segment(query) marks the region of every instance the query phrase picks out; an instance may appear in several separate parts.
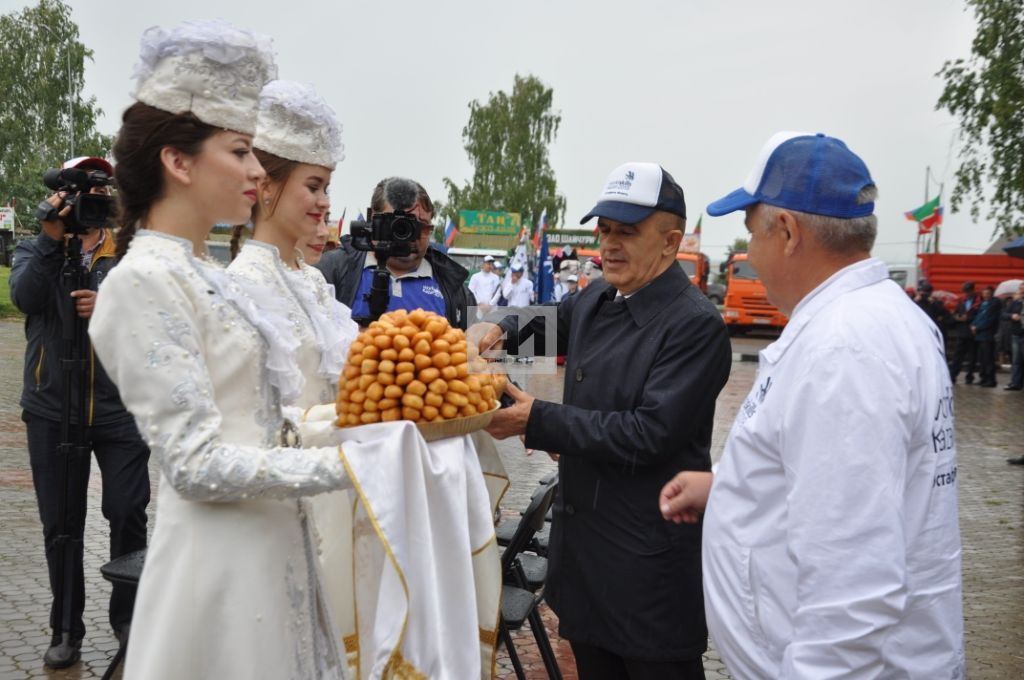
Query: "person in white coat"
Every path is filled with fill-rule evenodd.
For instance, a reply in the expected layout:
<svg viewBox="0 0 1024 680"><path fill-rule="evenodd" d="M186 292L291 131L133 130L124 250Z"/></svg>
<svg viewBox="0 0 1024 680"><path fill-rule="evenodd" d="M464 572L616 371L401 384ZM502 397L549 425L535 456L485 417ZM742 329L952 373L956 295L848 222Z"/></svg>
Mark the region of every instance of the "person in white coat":
<svg viewBox="0 0 1024 680"><path fill-rule="evenodd" d="M495 258L488 254L483 260L480 271L476 272L470 277L468 286L478 303L481 313L485 313L491 309L490 301L501 285L501 278L494 272L495 264Z"/></svg>
<svg viewBox="0 0 1024 680"><path fill-rule="evenodd" d="M169 30L154 28L144 32L135 103L127 109L113 150L122 216L117 242L120 261L101 286L89 331L97 355L118 388L161 470L156 525L140 581L124 672L124 678L345 678L345 663L326 609L316 566L316 546L300 498L351 486L338 445L298 448L297 427L282 416L281 395L295 390L295 340L259 311L243 287L205 257L205 239L215 223L240 224L248 219L265 173L252 152L259 91L276 73L269 39L218 21L187 23Z"/></svg>
<svg viewBox="0 0 1024 680"><path fill-rule="evenodd" d="M493 295L491 301L492 306L498 305L500 298L504 297L507 302L507 306L518 307L525 307L530 305L533 297L533 284L524 274L524 267L518 263L513 263L510 267L510 275Z"/></svg>
<svg viewBox="0 0 1024 680"><path fill-rule="evenodd" d="M735 421L715 473L683 472L666 485L658 502L667 520L694 522L704 510L703 557L705 598L710 635L736 678L963 678L964 672L957 469L951 384L939 332L924 313L888 278L886 264L869 256L878 225L873 213L876 188L864 163L839 140L819 134L779 133L770 139L744 186L707 207L712 216L745 209L750 261L767 288L769 299L791 318L779 339L761 352L758 376Z"/></svg>

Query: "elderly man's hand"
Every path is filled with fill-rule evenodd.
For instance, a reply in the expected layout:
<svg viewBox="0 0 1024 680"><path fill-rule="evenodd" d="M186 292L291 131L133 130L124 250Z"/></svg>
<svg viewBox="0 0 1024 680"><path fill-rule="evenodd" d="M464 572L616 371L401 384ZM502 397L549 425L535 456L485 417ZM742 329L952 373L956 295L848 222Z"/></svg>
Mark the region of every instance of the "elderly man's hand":
<svg viewBox="0 0 1024 680"><path fill-rule="evenodd" d="M664 519L678 523L697 523L705 508L710 494L713 477L712 472L685 471L679 473L663 487L659 499L659 506Z"/></svg>
<svg viewBox="0 0 1024 680"><path fill-rule="evenodd" d="M524 392L510 382L506 386L505 392L515 399L515 405L496 411L489 425L485 430L496 439L504 439L511 436L524 434L534 400L532 396Z"/></svg>
<svg viewBox="0 0 1024 680"><path fill-rule="evenodd" d="M501 327L495 324L487 322L479 322L469 327L466 332L467 343L476 346L483 358L489 358L486 353L489 350L501 350L503 346L503 338L504 332Z"/></svg>

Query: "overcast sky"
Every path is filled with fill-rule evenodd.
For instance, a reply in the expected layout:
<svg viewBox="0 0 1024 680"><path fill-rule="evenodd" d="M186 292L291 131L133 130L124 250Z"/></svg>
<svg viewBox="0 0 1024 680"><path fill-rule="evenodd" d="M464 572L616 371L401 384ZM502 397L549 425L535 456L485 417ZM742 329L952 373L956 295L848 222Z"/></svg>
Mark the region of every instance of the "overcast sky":
<svg viewBox="0 0 1024 680"><path fill-rule="evenodd" d="M947 113L933 110L942 86L935 74L946 59L968 56L976 25L963 0L760 1L534 0L500 3L485 0L280 2L221 0L70 0L83 42L96 53L86 70L86 90L104 110L100 131L116 133L120 114L129 103L130 73L137 60L139 35L150 25L172 25L187 19L221 17L275 38L280 77L313 84L340 115L347 157L334 174L331 193L335 218L347 207L349 220L367 205L373 185L384 176L405 175L421 181L435 198L445 198L442 177L464 182L471 170L460 138L470 103L500 89L510 91L515 73L535 75L554 89L554 108L562 114L561 130L549 153L560 191L567 197L566 221L570 227L590 208L610 170L624 161L657 161L672 173L686 193L691 228L707 203L741 185L764 141L778 130L820 131L840 137L865 160L879 187L880 231L875 253L891 262L909 262L914 254L915 226L902 215L924 202L926 165L949 188L957 160L957 125ZM989 245L991 223L972 223L968 214L948 212L942 235L943 252L981 252ZM703 249L717 260L734 238L744 235L742 213L703 220ZM0 0L0 11L7 12L32 4L21 0Z"/></svg>

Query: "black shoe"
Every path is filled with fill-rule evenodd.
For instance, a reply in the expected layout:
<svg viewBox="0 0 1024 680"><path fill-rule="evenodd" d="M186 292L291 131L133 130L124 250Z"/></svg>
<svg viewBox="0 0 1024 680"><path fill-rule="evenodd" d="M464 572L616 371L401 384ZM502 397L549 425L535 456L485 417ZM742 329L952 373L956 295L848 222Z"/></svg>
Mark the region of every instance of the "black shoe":
<svg viewBox="0 0 1024 680"><path fill-rule="evenodd" d="M79 661L80 657L81 639L76 640L72 640L70 634L65 633L59 636L55 635L51 642L51 645L44 655L43 658L45 665L53 669L61 669L69 667Z"/></svg>
<svg viewBox="0 0 1024 680"><path fill-rule="evenodd" d="M974 376L970 374L966 376L965 381L966 384L973 384L974 380Z"/></svg>
<svg viewBox="0 0 1024 680"><path fill-rule="evenodd" d="M1024 466L1024 456L1020 456L1022 457L1006 459L1008 463L1014 465L1020 465Z"/></svg>
<svg viewBox="0 0 1024 680"><path fill-rule="evenodd" d="M1009 385L1005 387L1004 388L1005 391L1022 391L1022 386Z"/></svg>

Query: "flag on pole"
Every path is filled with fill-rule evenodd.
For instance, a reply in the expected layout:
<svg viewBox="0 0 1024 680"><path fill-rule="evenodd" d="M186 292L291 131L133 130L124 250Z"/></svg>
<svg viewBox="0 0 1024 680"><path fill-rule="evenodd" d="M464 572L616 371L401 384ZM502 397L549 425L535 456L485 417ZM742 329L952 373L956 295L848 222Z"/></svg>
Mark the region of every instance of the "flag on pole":
<svg viewBox="0 0 1024 680"><path fill-rule="evenodd" d="M542 210L542 211L536 232L533 238L533 244L535 249L539 250L543 235L547 227L546 208Z"/></svg>
<svg viewBox="0 0 1024 680"><path fill-rule="evenodd" d="M698 237L698 241L699 243L699 238L701 234L702 221L703 213L701 213L698 219L698 221L693 233Z"/></svg>
<svg viewBox="0 0 1024 680"><path fill-rule="evenodd" d="M540 243L539 252L537 263L537 274L534 287L536 295L537 304L544 304L550 302L553 297L554 281L552 261L549 256L549 245L546 235L542 235Z"/></svg>
<svg viewBox="0 0 1024 680"><path fill-rule="evenodd" d="M455 239L458 234L458 230L455 224L451 218L449 218L446 225L444 235L444 245L449 248L451 247Z"/></svg>
<svg viewBox="0 0 1024 680"><path fill-rule="evenodd" d="M906 219L920 223L932 216L936 211L941 210L940 205L941 196L938 196L916 209L911 211L905 212Z"/></svg>
<svg viewBox="0 0 1024 680"><path fill-rule="evenodd" d="M931 233L936 225L942 225L943 213L943 207L939 206L928 216L919 222L919 235Z"/></svg>

